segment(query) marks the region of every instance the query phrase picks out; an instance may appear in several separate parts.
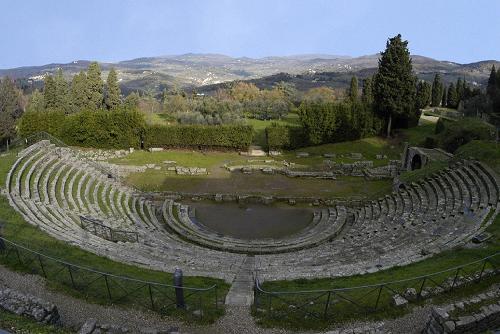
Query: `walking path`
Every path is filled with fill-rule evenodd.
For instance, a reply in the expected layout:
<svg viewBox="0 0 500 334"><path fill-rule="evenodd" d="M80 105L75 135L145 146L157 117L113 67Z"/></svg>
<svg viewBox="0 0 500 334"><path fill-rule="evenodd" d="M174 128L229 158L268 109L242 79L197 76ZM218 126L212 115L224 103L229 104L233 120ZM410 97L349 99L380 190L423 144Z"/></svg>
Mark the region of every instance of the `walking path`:
<svg viewBox="0 0 500 334"><path fill-rule="evenodd" d="M250 307L253 302L253 289L254 279L253 275L255 266L255 258L252 256L247 256L235 278L232 283L231 287L226 297L225 304L231 306L243 306Z"/></svg>

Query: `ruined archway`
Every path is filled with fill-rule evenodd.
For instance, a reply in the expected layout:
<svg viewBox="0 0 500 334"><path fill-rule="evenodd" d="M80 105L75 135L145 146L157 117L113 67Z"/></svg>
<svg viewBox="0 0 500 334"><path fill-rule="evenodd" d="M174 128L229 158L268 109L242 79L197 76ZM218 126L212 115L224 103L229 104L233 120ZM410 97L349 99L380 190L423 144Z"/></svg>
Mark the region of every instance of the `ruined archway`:
<svg viewBox="0 0 500 334"><path fill-rule="evenodd" d="M415 154L412 159L411 162L411 170L420 169L422 166L422 159L420 155L419 154Z"/></svg>

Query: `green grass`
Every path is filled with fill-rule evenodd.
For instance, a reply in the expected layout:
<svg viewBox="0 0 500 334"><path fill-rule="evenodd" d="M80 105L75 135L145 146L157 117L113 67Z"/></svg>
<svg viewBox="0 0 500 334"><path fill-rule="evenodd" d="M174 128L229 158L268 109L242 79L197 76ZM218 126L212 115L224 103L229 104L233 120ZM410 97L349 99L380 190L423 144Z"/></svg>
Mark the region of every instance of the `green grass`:
<svg viewBox="0 0 500 334"><path fill-rule="evenodd" d="M8 312L0 309L0 328L7 330L11 333L15 334L19 333L20 334L36 333L37 334L64 334L75 333L75 331L68 329L51 325L44 325L40 324L33 320L17 315Z"/></svg>
<svg viewBox="0 0 500 334"><path fill-rule="evenodd" d="M416 182L430 176L435 173L448 167L448 162L444 161L432 161L422 168L410 171L403 172L400 176L400 180L407 183Z"/></svg>
<svg viewBox="0 0 500 334"><path fill-rule="evenodd" d="M159 152L135 151L125 157L109 160L110 163L129 165L137 165L154 164L168 166L162 163L164 161L176 161L177 165L189 167L198 167L209 168L221 165L227 162L238 160L245 160L236 152L205 152L190 150L169 150Z"/></svg>
<svg viewBox="0 0 500 334"><path fill-rule="evenodd" d="M473 158L482 161L494 169L496 173L500 175L500 143L496 143L493 141L486 141L474 140L458 148L454 155L459 158L463 158L467 159L472 157Z"/></svg>
<svg viewBox="0 0 500 334"><path fill-rule="evenodd" d="M391 192L392 186L392 180L376 180L368 181L361 177L342 176L334 180L327 180L311 178L292 178L282 175L266 175L259 172L250 175L246 175L238 172L225 174L225 176L211 177L168 175L164 171L148 170L143 173L133 173L127 177L126 182L143 191L169 191L187 193L235 193L244 194L307 197L336 198L349 199L376 198Z"/></svg>
<svg viewBox="0 0 500 334"><path fill-rule="evenodd" d="M172 274L124 264L96 255L58 240L26 222L9 204L5 197L0 196L0 220L5 222L2 228L2 235L7 239L49 256L63 260L73 264L116 275L130 277L146 281L172 283ZM107 304L107 293L102 281L92 284L90 289L84 293L73 289L69 280L68 272L64 270L56 275L56 266L47 261L44 268L48 272L53 272L54 276L49 275L48 282L50 287L77 297L85 299L91 302ZM218 293L221 302L230 287L222 280L204 277L184 276L184 285L188 287L208 287L214 284L218 285ZM0 262L12 269L32 273L43 274L37 260L27 265L20 265L12 252L10 257L0 256ZM5 185L6 175L16 158L14 152L0 157L0 179ZM224 312L219 307L219 311L206 311L203 321L208 322L213 321ZM89 283L92 275L81 272L73 274L81 279L80 284ZM134 297L129 297L118 303L127 306L141 307L134 303ZM212 295L204 294L201 299L204 304L213 302L213 292ZM119 293L120 289L115 286L112 292ZM183 318L190 321L192 318L179 314ZM170 314L178 314L170 310ZM121 283L126 287L127 283Z"/></svg>
<svg viewBox="0 0 500 334"><path fill-rule="evenodd" d="M435 129L436 124L429 121L421 120L420 125L412 128L401 130L395 131L400 138L401 143L408 142L410 146L423 146L424 140L425 142L426 137L434 135Z"/></svg>
<svg viewBox="0 0 500 334"><path fill-rule="evenodd" d="M254 130L254 135L253 144L261 146L264 148L268 145L267 144L265 129L272 124L275 123L282 125L295 126L300 126L299 116L295 113L291 113L280 120L265 120L251 119L249 118L245 120L246 124L253 126Z"/></svg>

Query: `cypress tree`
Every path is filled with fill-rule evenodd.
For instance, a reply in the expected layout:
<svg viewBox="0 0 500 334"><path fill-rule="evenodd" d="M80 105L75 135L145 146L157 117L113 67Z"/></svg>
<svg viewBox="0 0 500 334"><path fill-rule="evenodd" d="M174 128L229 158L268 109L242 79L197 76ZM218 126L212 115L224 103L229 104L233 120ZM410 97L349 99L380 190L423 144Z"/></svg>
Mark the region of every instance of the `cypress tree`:
<svg viewBox="0 0 500 334"><path fill-rule="evenodd" d="M121 93L119 85L118 86L117 74L114 68L111 68L111 69L108 75L106 85L106 105L109 110L111 110L115 108L120 105L120 97Z"/></svg>
<svg viewBox="0 0 500 334"><path fill-rule="evenodd" d="M459 103L466 98L466 89L465 80L463 80L460 78L458 78L457 81L456 85L457 97L457 107Z"/></svg>
<svg viewBox="0 0 500 334"><path fill-rule="evenodd" d="M362 101L365 105L366 106L371 106L373 102L373 92L372 88L373 86L373 82L371 77L367 77L363 82L362 95Z"/></svg>
<svg viewBox="0 0 500 334"><path fill-rule="evenodd" d="M87 86L86 93L89 102L87 106L93 109L98 109L102 106L103 102L103 87L104 85L101 76L101 70L99 64L96 62L92 62L89 66L87 72Z"/></svg>
<svg viewBox="0 0 500 334"><path fill-rule="evenodd" d="M423 80L421 80L417 83L416 94L416 105L417 109L422 109L428 106L430 102L430 99L431 87L429 83Z"/></svg>
<svg viewBox="0 0 500 334"><path fill-rule="evenodd" d="M438 73L437 72L434 78L432 86L431 105L433 107L438 107L440 104L442 99L443 91L443 86L441 80L440 74Z"/></svg>
<svg viewBox="0 0 500 334"><path fill-rule="evenodd" d="M487 93L490 98L494 98L500 85L500 82L497 82L497 78L499 75L496 70L494 65L493 64L490 74L487 85Z"/></svg>
<svg viewBox="0 0 500 334"><path fill-rule="evenodd" d="M413 72L411 60L407 41L403 41L400 34L388 40L386 46L386 50L382 52L379 61L378 71L374 79L374 85L373 89L375 109L380 116L386 120L387 130L387 136L390 136L393 118L397 118L408 121L415 111L416 78Z"/></svg>
<svg viewBox="0 0 500 334"><path fill-rule="evenodd" d="M0 140L8 140L15 135L15 126L16 120L22 115L21 98L21 94L16 88L14 82L8 77L7 77L0 81Z"/></svg>
<svg viewBox="0 0 500 334"><path fill-rule="evenodd" d="M441 90L442 88L442 96L441 105L442 107L446 107L447 105L447 89L444 85L443 83Z"/></svg>
<svg viewBox="0 0 500 334"><path fill-rule="evenodd" d="M50 75L49 75L44 78L44 94L45 106L46 108L50 108L52 109L57 108L57 96L56 98L57 93L56 84L54 78Z"/></svg>
<svg viewBox="0 0 500 334"><path fill-rule="evenodd" d="M59 68L56 75L54 79L55 89L55 107L56 109L65 111L66 113L69 112L70 107L69 90L68 84L63 76L63 72L61 68Z"/></svg>
<svg viewBox="0 0 500 334"><path fill-rule="evenodd" d="M87 77L85 72L81 71L80 73L75 75L72 80L71 86L70 95L72 110L74 112L80 111L80 110L89 106L89 101L87 95Z"/></svg>
<svg viewBox="0 0 500 334"><path fill-rule="evenodd" d="M358 80L356 76L353 76L351 79L350 87L348 93L349 99L353 102L357 101L358 97Z"/></svg>
<svg viewBox="0 0 500 334"><path fill-rule="evenodd" d="M450 108L457 108L459 100L457 90L453 82L451 82L448 88L447 95L447 106Z"/></svg>

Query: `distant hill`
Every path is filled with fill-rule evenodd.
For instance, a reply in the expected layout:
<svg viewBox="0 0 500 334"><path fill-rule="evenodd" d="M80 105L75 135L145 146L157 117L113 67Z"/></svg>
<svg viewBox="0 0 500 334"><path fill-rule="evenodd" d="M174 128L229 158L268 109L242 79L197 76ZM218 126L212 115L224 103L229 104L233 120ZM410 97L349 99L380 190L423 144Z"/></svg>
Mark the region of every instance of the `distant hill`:
<svg viewBox="0 0 500 334"><path fill-rule="evenodd" d="M271 85L282 79L295 83L302 90L324 84L334 87L345 87L353 73L361 78L374 73L377 67L379 54L359 57L313 54L261 58L257 59L245 57L237 58L216 54L185 54L183 55L140 58L113 63L101 63L104 76L112 66L117 69L121 86L125 93L132 91L160 91L173 86L190 89L195 88L199 91L211 91L226 82L237 80L250 80L263 87ZM445 61L441 61L418 55L412 55L414 69L420 78L431 80L436 72L440 72L446 82L454 81L460 76L478 85L484 85L488 77L492 65L500 66L500 62L492 60L482 61L469 64L461 64ZM13 78L25 78L34 82L41 81L45 75L54 73L61 67L68 79L78 72L87 68L89 61L79 60L64 64L52 64L6 69L0 69L0 76L9 76Z"/></svg>

